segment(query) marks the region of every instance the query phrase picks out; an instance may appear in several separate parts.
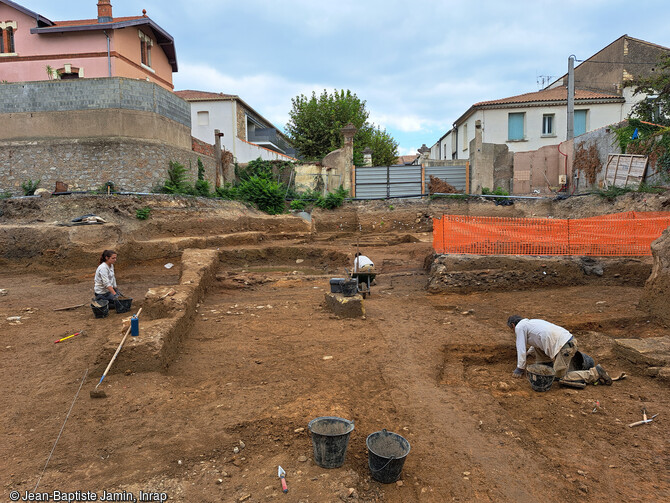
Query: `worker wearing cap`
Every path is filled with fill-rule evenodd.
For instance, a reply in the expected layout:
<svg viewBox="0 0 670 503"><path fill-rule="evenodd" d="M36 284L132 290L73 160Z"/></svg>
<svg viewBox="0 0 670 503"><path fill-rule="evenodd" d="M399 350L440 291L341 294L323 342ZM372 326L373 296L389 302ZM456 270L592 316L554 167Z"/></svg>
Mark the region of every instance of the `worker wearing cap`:
<svg viewBox="0 0 670 503"><path fill-rule="evenodd" d="M567 382L580 382L588 384L592 384L599 381L608 385L612 385L612 379L600 364L588 370L568 371L568 367L578 348L576 340L569 331L564 328L544 320L523 318L517 315L513 315L508 318L507 325L515 333L517 353L517 365L512 377L519 378L525 374L527 354L535 353L536 363L552 363L557 378Z"/></svg>

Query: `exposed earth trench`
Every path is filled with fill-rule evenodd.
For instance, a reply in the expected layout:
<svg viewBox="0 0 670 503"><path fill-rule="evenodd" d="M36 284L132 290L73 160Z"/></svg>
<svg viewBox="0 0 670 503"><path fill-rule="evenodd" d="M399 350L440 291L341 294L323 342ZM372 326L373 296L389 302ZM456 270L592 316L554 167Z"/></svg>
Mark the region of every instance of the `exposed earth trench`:
<svg viewBox="0 0 670 503"><path fill-rule="evenodd" d="M8 292L0 298L0 375L4 391L0 397L0 500L9 501L11 491L44 493L53 496L54 491L87 491L139 498L140 491L156 493L177 502L260 501L326 502L339 501L429 502L454 501L510 502L661 501L670 499L667 421L670 411L667 382L651 377L644 367L622 358L615 348L615 338L667 336L667 326L636 308L650 267L647 259L617 265L618 273L553 284L531 283L523 288L497 273L494 259L483 267L497 279L484 289L459 277L460 287L434 294L427 291L432 250L428 221L437 209L410 205L388 216L388 208L361 209L351 225L352 209L314 215L315 222L302 232L297 225L234 207L250 223L244 229L231 218L227 234L239 236L239 241L218 240L219 268L180 344L177 358L163 371L141 372L128 346L121 364L102 383L107 399L91 400L89 393L101 376L97 360L104 343L121 340L121 314L95 320L89 307L54 312L54 308L89 302L95 265L76 263L94 258L102 242L72 244L49 253L36 252L1 259L0 287ZM624 370L629 377L610 386L590 386L581 391L554 386L546 393L533 392L527 381L510 377L516 363L513 336L504 324L510 313L547 319L571 330L582 349L616 376ZM192 234L187 231L189 221L149 220L145 228L122 215L134 212L134 203L122 203L120 217L100 203L96 211L137 241L151 241L166 257L140 257L119 253L117 279L139 308L147 290L179 284L181 238L214 234L194 208ZM324 307L330 277L342 277L358 247L375 261L379 274L371 296L365 299L366 318L339 319ZM318 416L338 416L355 421L343 467L329 470L315 465L307 423ZM384 428L404 436L412 445L398 483L381 484L370 478L365 437ZM51 208L33 209L32 217L5 206L4 226L35 225L65 217ZM44 467L86 370L90 369L43 475ZM627 424L642 419L642 408L659 417L649 424L630 429ZM566 268L545 260L541 270L569 275ZM276 466L285 468L289 492L282 494ZM53 341L80 330L86 333L61 344ZM520 258L518 271L537 268ZM396 219L392 231L378 224Z"/></svg>

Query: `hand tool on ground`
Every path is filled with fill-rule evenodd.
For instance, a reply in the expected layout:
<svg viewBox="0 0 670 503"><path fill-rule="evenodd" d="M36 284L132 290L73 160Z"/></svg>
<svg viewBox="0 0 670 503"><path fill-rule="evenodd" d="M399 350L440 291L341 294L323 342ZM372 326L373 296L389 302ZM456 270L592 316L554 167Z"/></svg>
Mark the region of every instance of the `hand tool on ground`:
<svg viewBox="0 0 670 503"><path fill-rule="evenodd" d="M131 326L129 326L122 340L113 356L103 374L100 380L94 389L90 393L90 398L106 398L106 394L104 390L99 390L98 387L102 382L112 365L121 349L125 341L131 330ZM143 308L140 308L135 316L139 317L139 316Z"/></svg>
<svg viewBox="0 0 670 503"><path fill-rule="evenodd" d="M169 291L160 297L159 298L158 300L162 300L168 296L173 295L177 292L173 289L170 289Z"/></svg>
<svg viewBox="0 0 670 503"><path fill-rule="evenodd" d="M658 414L653 415L651 418L647 418L646 407L642 409L643 416L643 420L632 423L627 426L631 427L638 426L638 425L647 424L652 422L654 418L658 416Z"/></svg>
<svg viewBox="0 0 670 503"><path fill-rule="evenodd" d="M55 308L54 311L61 311L74 309L85 306L87 304L79 304L77 305L60 308Z"/></svg>
<svg viewBox="0 0 670 503"><path fill-rule="evenodd" d="M561 379L558 379L559 384L562 386L580 389L584 389L587 385L583 382L579 381L569 381Z"/></svg>
<svg viewBox="0 0 670 503"><path fill-rule="evenodd" d="M68 336L67 336L55 341L54 343L56 344L69 339L78 335L82 334L83 332L82 333L81 331Z"/></svg>
<svg viewBox="0 0 670 503"><path fill-rule="evenodd" d="M624 372L622 372L618 377L614 378L612 378L612 381L616 381L625 379L627 376L628 375Z"/></svg>
<svg viewBox="0 0 670 503"><path fill-rule="evenodd" d="M288 488L286 483L285 478L286 473L285 472L281 466L278 466L278 477L281 479L282 489L283 492L286 493L288 492Z"/></svg>

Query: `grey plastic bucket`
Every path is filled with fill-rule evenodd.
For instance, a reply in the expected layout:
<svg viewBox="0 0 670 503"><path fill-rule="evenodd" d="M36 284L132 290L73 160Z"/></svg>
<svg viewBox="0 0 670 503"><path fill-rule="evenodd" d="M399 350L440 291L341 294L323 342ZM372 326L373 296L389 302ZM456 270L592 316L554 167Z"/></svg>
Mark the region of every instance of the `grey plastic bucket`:
<svg viewBox="0 0 670 503"><path fill-rule="evenodd" d="M91 307L94 314L95 318L104 318L108 316L109 312L109 302L105 299L101 299L97 300L93 299L91 303Z"/></svg>
<svg viewBox="0 0 670 503"><path fill-rule="evenodd" d="M323 468L337 468L342 466L344 462L350 434L354 429L354 425L353 421L337 417L321 417L311 420L308 424L308 428L311 433L314 455L314 459L317 465Z"/></svg>
<svg viewBox="0 0 670 503"><path fill-rule="evenodd" d="M125 313L131 309L132 302L133 298L124 297L126 298L118 298L114 300L115 307L117 314Z"/></svg>
<svg viewBox="0 0 670 503"><path fill-rule="evenodd" d="M526 370L528 379L532 389L535 391L540 392L548 391L552 386L555 376L555 372L552 366L540 364L534 364L528 366Z"/></svg>
<svg viewBox="0 0 670 503"><path fill-rule="evenodd" d="M397 481L400 476L406 457L410 451L410 443L400 435L383 430L371 434L366 438L366 443L368 450L368 460L369 468L373 478L379 482L388 484Z"/></svg>

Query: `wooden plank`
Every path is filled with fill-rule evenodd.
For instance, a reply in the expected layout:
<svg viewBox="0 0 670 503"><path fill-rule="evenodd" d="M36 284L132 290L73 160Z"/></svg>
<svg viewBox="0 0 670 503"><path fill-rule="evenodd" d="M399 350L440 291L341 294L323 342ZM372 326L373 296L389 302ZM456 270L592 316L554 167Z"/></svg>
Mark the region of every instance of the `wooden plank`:
<svg viewBox="0 0 670 503"><path fill-rule="evenodd" d="M631 156L629 160L628 171L625 178L624 187L626 187L628 183L629 178L631 174L631 171L633 163L633 156Z"/></svg>
<svg viewBox="0 0 670 503"><path fill-rule="evenodd" d="M616 182L617 178L619 164L621 156L619 155L617 155L617 160L615 168L614 179L613 185L616 186Z"/></svg>

